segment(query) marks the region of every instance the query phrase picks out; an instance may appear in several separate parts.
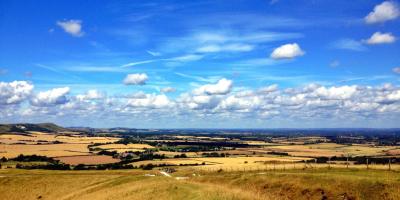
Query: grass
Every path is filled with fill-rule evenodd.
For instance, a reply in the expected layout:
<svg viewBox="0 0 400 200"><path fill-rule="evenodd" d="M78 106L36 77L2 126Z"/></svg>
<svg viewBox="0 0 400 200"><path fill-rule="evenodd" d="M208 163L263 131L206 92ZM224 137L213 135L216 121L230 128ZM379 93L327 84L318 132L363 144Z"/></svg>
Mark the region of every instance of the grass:
<svg viewBox="0 0 400 200"><path fill-rule="evenodd" d="M343 199L400 199L400 174L395 172L372 170L347 170L343 169L327 170L323 169L317 170L292 170L276 172L269 171L265 172L203 173L199 176L192 176L192 173L200 173L179 168L178 172L173 176L189 176L189 180L179 180L162 176L148 177L144 176L145 173L160 174L156 171L127 170L105 171L62 171L26 170L0 170L0 199L74 199L172 199L207 199L222 200L230 199L234 200L261 199Z"/></svg>

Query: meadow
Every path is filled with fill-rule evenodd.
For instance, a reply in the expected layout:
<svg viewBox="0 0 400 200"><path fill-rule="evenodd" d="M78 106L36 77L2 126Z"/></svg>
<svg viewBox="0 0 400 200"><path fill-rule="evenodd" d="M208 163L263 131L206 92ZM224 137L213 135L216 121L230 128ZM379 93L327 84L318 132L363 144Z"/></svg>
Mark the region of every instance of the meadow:
<svg viewBox="0 0 400 200"><path fill-rule="evenodd" d="M386 200L393 199L400 199L400 173L391 171L376 170L342 169L289 170L283 171L226 172L210 172L187 170L187 168L180 168L170 177L164 176L157 171L127 170L99 171L58 171L36 170L18 170L12 169L0 170L0 199L12 200L17 199L59 199L63 200L72 199L139 199L143 200L152 199L184 199L245 200L274 199L278 200L289 199L378 199ZM177 177L186 177L185 179Z"/></svg>

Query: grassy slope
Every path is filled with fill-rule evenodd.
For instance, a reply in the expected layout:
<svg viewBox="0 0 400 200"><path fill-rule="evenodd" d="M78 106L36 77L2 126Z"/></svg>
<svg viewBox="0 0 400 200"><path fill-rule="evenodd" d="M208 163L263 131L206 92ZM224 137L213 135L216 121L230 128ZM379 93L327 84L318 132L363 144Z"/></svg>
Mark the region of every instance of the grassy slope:
<svg viewBox="0 0 400 200"><path fill-rule="evenodd" d="M332 170L320 169L316 171L307 171L299 170L295 171L267 172L260 174L254 172L242 173L214 173L206 174L200 177L192 177L186 181L161 176L151 177L142 176L145 172L138 170L112 171L53 171L33 170L29 171L21 170L0 170L0 199L49 199L173 199L284 199L321 199L325 197L332 199L400 199L400 173L396 172L365 170ZM174 175L190 175L189 171L180 171ZM154 171L149 173L158 173Z"/></svg>
<svg viewBox="0 0 400 200"><path fill-rule="evenodd" d="M52 123L44 123L34 124L26 123L23 123L19 124L0 124L0 133L13 132L35 131L52 132L54 132L67 131L68 129L62 127ZM27 129L22 129L18 128L19 126L23 126Z"/></svg>

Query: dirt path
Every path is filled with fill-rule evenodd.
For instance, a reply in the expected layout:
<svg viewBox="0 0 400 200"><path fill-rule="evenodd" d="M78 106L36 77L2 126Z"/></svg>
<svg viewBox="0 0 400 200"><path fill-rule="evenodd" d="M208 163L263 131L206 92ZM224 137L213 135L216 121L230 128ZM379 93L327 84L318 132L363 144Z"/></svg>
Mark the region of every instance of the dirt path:
<svg viewBox="0 0 400 200"><path fill-rule="evenodd" d="M172 177L170 174L164 171L160 171L161 174L167 177Z"/></svg>

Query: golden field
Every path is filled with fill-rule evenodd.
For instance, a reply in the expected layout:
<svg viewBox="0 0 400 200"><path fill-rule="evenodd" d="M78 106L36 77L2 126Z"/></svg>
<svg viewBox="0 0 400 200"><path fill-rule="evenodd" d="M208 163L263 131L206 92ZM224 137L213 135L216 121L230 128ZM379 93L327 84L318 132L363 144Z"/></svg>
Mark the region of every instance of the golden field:
<svg viewBox="0 0 400 200"><path fill-rule="evenodd" d="M385 155L388 151L392 151L400 148L399 147L391 146L376 146L364 144L360 145L356 144L350 145L346 145L331 143L320 143L318 144L296 145L283 145L264 147L263 150L267 151L286 152L290 154L288 155L295 156L308 156L312 157L323 156L329 157L334 156L362 156L366 155L371 156Z"/></svg>
<svg viewBox="0 0 400 200"><path fill-rule="evenodd" d="M118 159L116 159L111 156L103 155L86 155L82 156L73 156L55 157L54 159L58 160L66 164L74 165L83 164L89 165L102 164L115 163L121 161Z"/></svg>
<svg viewBox="0 0 400 200"><path fill-rule="evenodd" d="M21 135L13 134L0 134L0 143L7 144L23 143L26 144L47 143L51 143L57 141L62 143L75 144L82 144L103 143L112 143L117 141L121 138L113 137L93 137L83 136L75 133L75 134L62 135L52 134L40 132L35 132L33 131L28 134Z"/></svg>
<svg viewBox="0 0 400 200"><path fill-rule="evenodd" d="M119 149L126 149L126 151L129 151L131 149L149 149L156 148L152 146L147 144L115 144L106 144L104 145L97 146L97 148L106 149L106 150Z"/></svg>
<svg viewBox="0 0 400 200"><path fill-rule="evenodd" d="M400 174L396 172L369 170L360 170L354 169L350 170L340 169L297 170L279 171L219 173L191 171L182 169L168 177L163 176L157 171L126 170L98 171L56 171L34 170L8 170L0 170L0 199L15 200L48 199L58 199L62 200L75 199L83 199L104 200L108 199L119 200L125 199L140 200L160 199L164 200L187 199L210 200L256 200L317 199L329 199L380 200L400 199ZM189 177L185 180L179 180L174 177ZM144 174L152 174L157 176L151 177Z"/></svg>
<svg viewBox="0 0 400 200"><path fill-rule="evenodd" d="M30 145L20 144L9 145L5 144L0 144L0 157L12 158L17 156L21 154L28 155L35 155L33 154L40 155L50 157L70 156L83 155L89 155L90 153L87 147L87 144L46 144L40 145L34 144L36 145L28 144Z"/></svg>

